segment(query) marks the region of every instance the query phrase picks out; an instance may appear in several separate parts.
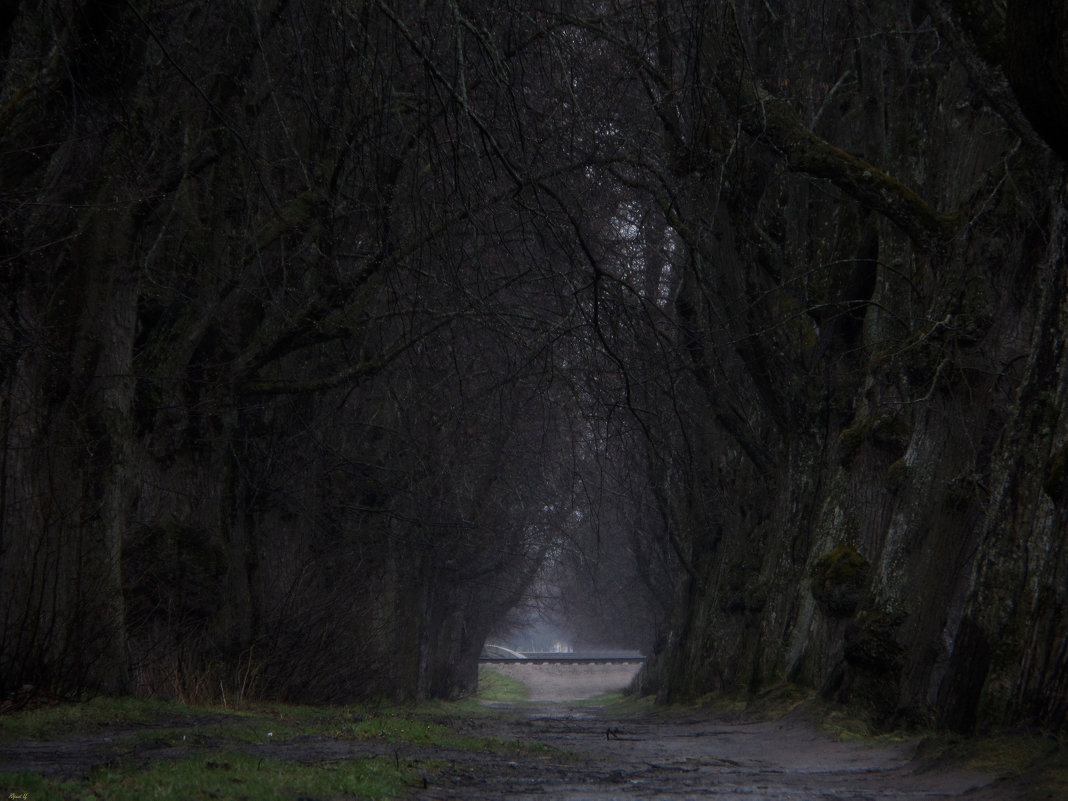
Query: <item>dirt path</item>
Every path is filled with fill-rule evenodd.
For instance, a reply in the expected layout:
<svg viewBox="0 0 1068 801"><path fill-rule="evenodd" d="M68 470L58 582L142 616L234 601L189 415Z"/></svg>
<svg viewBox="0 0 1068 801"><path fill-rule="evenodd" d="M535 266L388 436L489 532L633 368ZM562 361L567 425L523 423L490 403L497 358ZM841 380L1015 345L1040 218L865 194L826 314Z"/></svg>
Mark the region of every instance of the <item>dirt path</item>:
<svg viewBox="0 0 1068 801"><path fill-rule="evenodd" d="M429 799L495 799L528 798L600 800L617 799L706 799L758 801L900 801L965 798L971 801L1012 801L1018 796L989 777L960 771L926 770L912 759L914 743L875 747L837 742L801 718L757 723L728 722L697 713L685 719L659 714L626 719L611 715L612 707L574 706L574 700L624 688L633 676L636 667L578 669L567 666L494 665L498 671L526 683L533 705L499 705L501 718L471 723L475 734L544 745L546 750L524 759L488 759L481 755L455 755L443 775L418 797Z"/></svg>
<svg viewBox="0 0 1068 801"><path fill-rule="evenodd" d="M427 745L335 738L311 733L260 744L241 742L235 747L271 758L324 766L374 754L425 767L425 786L412 789L413 797L423 799L578 799L584 801L616 799L714 799L726 801L930 801L945 799L976 801L1016 801L1020 797L1008 786L976 773L925 768L911 759L914 743L871 746L837 742L798 716L771 722L745 722L714 718L707 713L645 712L628 717L615 706L577 704L575 697L618 688L620 676L604 672L596 682L589 671L569 682L555 669L524 673L536 702L494 705L494 715L439 720L464 735L514 743L518 746L477 751ZM94 765L177 759L236 745L226 733L198 734L188 720L189 737L152 737L153 726L106 730L53 742L0 744L0 772L22 770L62 778L86 777ZM227 718L199 721L217 726Z"/></svg>
<svg viewBox="0 0 1068 801"><path fill-rule="evenodd" d="M417 796L426 799L499 799L526 798L602 800L615 799L744 799L748 801L909 801L940 799L969 799L973 801L1010 801L1017 797L988 777L957 771L925 771L910 759L912 748L909 744L873 747L836 742L801 720L754 723L733 723L697 716L684 721L648 716L626 719L605 716L603 710L556 703L505 710L505 718L475 724L480 730L473 733L540 744L549 748L522 758L487 758L482 755L453 755L445 772Z"/></svg>
<svg viewBox="0 0 1068 801"><path fill-rule="evenodd" d="M557 703L496 705L498 714L486 718L449 721L464 734L519 743L525 747L502 753L303 736L272 744L244 744L244 749L272 758L324 765L377 754L401 760L433 761L445 767L425 773L426 787L413 789L413 797L423 799L580 799L587 801L618 799L705 799L759 801L927 801L964 798L970 801L1013 801L1017 796L988 777L956 771L927 771L911 760L909 744L875 747L838 743L801 720L754 723L719 721L700 714L681 720L646 714L632 719L606 715L606 709ZM219 746L213 742L163 743L141 740L134 746L123 742L126 730L110 730L94 736L76 737L60 742L0 746L0 771L21 770L62 777L84 776L95 765L121 761L176 759Z"/></svg>

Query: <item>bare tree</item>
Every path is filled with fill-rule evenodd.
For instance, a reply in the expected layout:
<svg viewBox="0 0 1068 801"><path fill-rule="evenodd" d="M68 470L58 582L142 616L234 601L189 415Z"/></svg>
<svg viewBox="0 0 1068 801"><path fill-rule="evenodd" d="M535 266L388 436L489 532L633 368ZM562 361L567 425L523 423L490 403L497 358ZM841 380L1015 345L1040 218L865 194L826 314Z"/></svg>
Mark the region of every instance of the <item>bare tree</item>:
<svg viewBox="0 0 1068 801"><path fill-rule="evenodd" d="M519 407L469 372L505 367L504 387L544 369L542 337L522 338L557 313L549 291L541 313L493 308L501 292L530 273L521 210L538 141L522 129L524 109L507 101L534 30L531 16L478 18L450 4L436 11L385 2L329 5L279 1L225 8L100 2L20 5L5 19L2 134L5 157L3 371L3 690L28 682L58 690L151 691L193 695L259 685L280 694L452 693L454 679L423 676L454 635L423 635L409 672L380 669L387 653L448 601L453 577L426 583L435 551L492 552L505 509L494 472L510 450ZM314 679L300 672L282 688L278 659L312 651L308 637L336 640L339 667L357 642L384 642L351 675ZM471 363L479 328L512 336L492 359ZM519 570L533 556L525 541L514 542L484 569ZM360 618L379 622L340 638L334 636ZM338 588L345 575L356 582L355 598ZM318 571L327 552L337 560L328 573ZM473 436L480 448L456 462ZM495 261L476 257L499 243Z"/></svg>
<svg viewBox="0 0 1068 801"><path fill-rule="evenodd" d="M902 2L811 7L789 0L579 4L355 2L212 5L53 0L0 15L0 260L0 692L31 683L67 692L136 690L195 696L224 691L328 699L366 694L447 695L471 688L480 640L521 596L543 559L599 588L653 559L649 603L663 603L665 573L678 567L670 623L643 682L666 699L793 680L866 707L876 723L931 722L967 730L983 722L1031 720L1061 728L1066 716L1063 581L1065 421L1063 80L1062 12L1055 3Z"/></svg>
<svg viewBox="0 0 1068 801"><path fill-rule="evenodd" d="M1063 361L1050 350L1052 323L1064 303L1058 245L1063 239L1063 170L1019 112L1035 115L1021 65L1007 65L1016 96L1006 92L996 64L976 51L975 30L998 16L964 19L936 4L802 8L791 3L665 3L576 10L569 18L627 63L656 115L664 147L629 150L627 181L664 214L678 245L666 256L676 287L670 308L692 381L672 396L680 428L660 438L662 459L650 474L684 569L668 646L646 674L646 687L670 698L796 680L866 708L875 722L935 721L966 730L982 720L1036 719L1063 726L1062 663L1047 647L1060 641L1064 623L1047 607L1043 590L1062 570L1062 504L1048 477L1057 475L1064 417L1038 399L1058 397ZM827 603L827 576L835 576L850 604ZM647 144L648 120L639 116L638 130L622 139ZM1018 3L1009 29L1027 40ZM1023 554L1038 551L1050 557L1038 571ZM1032 423L1038 407L1051 409L1042 427Z"/></svg>

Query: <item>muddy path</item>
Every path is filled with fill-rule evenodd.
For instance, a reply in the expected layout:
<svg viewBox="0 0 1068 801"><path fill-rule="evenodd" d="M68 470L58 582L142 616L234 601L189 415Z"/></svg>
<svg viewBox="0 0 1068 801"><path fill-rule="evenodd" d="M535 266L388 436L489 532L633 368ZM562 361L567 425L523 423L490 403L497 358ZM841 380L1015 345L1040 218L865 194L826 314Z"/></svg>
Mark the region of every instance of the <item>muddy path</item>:
<svg viewBox="0 0 1068 801"><path fill-rule="evenodd" d="M516 668L530 691L528 702L486 703L486 714L458 717L447 712L427 717L467 738L482 738L493 747L457 747L300 733L252 742L235 740L236 719L223 715L110 729L44 742L0 743L0 772L25 771L63 779L86 778L96 765L135 764L200 756L213 760L220 749L233 748L274 759L324 766L367 757L385 758L413 767L418 775L410 796L421 799L640 799L704 799L760 801L905 801L952 799L975 801L1018 801L1018 788L988 776L922 763L913 758L916 742L842 743L823 732L799 714L758 722L714 716L706 711L653 710L625 705L602 705L578 698L618 688L625 676L585 670L571 676L554 668L527 668Z"/></svg>
<svg viewBox="0 0 1068 801"><path fill-rule="evenodd" d="M732 722L696 715L683 719L650 715L622 718L608 714L611 710L552 703L503 709L501 718L470 724L481 735L508 738L545 747L526 756L488 759L481 755L453 755L448 765L417 797L428 799L501 799L526 798L603 800L624 798L645 799L744 799L748 801L903 801L941 799L970 799L974 801L1010 801L1018 796L1007 786L987 776L955 770L927 768L912 759L915 743L873 746L837 742L803 720L789 718L773 722Z"/></svg>
<svg viewBox="0 0 1068 801"><path fill-rule="evenodd" d="M618 708L555 702L493 704L493 714L475 718L439 718L464 735L513 744L513 748L480 750L299 735L279 742L242 743L240 749L266 757L323 766L373 755L420 766L420 779L410 791L414 799L576 799L599 801L611 799L704 799L762 801L931 801L935 799L967 799L971 801L1012 801L1020 797L1010 787L987 776L942 768L930 768L912 759L915 744L906 742L877 746L837 742L803 719L790 717L772 722L747 722L713 718L703 713L660 713L644 711L632 716L619 715ZM192 735L187 739L140 737L131 743L131 730L117 729L51 742L0 745L0 771L22 770L66 778L86 776L95 765L184 758L199 753L209 757L222 743L215 738Z"/></svg>

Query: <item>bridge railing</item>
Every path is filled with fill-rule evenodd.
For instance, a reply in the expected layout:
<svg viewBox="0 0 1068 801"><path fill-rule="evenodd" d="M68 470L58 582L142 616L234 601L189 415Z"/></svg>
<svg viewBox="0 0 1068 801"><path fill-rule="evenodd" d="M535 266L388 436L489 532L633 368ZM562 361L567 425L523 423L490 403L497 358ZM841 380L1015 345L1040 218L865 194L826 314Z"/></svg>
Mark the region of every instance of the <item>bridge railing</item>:
<svg viewBox="0 0 1068 801"><path fill-rule="evenodd" d="M555 663L566 664L616 664L643 663L646 657L638 653L630 654L609 654L593 652L524 652L521 658L516 658L493 656L485 656L479 659L480 663L537 664Z"/></svg>

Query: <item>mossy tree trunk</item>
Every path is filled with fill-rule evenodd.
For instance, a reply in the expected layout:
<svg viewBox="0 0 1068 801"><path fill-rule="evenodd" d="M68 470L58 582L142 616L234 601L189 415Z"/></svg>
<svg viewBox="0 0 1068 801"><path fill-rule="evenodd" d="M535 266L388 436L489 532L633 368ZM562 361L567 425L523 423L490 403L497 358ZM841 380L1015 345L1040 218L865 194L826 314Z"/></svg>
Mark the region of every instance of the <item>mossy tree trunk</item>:
<svg viewBox="0 0 1068 801"><path fill-rule="evenodd" d="M696 697L711 691L748 692L789 678L861 707L879 724L935 722L962 729L1023 719L1065 725L1063 563L1065 532L1059 468L1065 434L1064 167L1024 120L1032 114L1020 74L1009 73L1024 113L973 34L987 17L962 20L938 4L895 4L877 9L816 9L742 2L710 7L686 3L659 5L655 59L646 44L628 51L657 101L668 156L660 165L661 205L680 242L672 263L680 350L689 357L692 383L683 408L711 437L664 436L660 447L672 456L657 497L684 553L671 634L646 671L644 686L664 698ZM826 560L845 551L857 554L860 573L827 571Z"/></svg>

